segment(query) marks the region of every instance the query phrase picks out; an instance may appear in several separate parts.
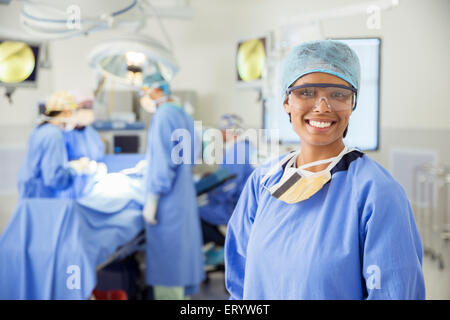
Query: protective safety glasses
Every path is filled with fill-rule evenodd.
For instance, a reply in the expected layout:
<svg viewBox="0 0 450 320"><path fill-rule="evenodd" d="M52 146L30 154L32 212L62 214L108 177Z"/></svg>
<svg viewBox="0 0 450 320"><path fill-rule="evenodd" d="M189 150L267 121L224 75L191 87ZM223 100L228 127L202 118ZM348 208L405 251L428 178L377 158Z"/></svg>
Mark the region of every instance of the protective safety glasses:
<svg viewBox="0 0 450 320"><path fill-rule="evenodd" d="M327 103L328 107L334 111L341 111L354 110L356 103L357 90L354 88L349 86L337 84L323 83L316 84L306 84L288 88L287 92L293 104L303 110L307 111L319 106L322 100L323 100Z"/></svg>

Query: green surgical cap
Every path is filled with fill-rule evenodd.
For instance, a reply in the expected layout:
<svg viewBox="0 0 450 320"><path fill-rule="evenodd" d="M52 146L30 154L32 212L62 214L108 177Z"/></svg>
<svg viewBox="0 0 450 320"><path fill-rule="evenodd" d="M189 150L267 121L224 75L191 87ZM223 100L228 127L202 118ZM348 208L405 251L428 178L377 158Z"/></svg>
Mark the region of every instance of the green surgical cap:
<svg viewBox="0 0 450 320"><path fill-rule="evenodd" d="M292 49L286 58L284 62L282 74L282 95L284 97L288 88L299 78L307 74L315 72L321 72L334 75L346 81L358 90L360 83L360 64L357 54L346 44L340 41L330 40L319 40L304 43Z"/></svg>

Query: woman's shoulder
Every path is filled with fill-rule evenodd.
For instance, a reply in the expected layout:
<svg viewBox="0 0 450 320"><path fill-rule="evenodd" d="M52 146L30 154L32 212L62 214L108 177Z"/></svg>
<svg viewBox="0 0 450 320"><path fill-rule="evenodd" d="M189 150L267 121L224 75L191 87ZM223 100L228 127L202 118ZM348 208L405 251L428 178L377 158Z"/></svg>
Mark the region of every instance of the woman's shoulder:
<svg viewBox="0 0 450 320"><path fill-rule="evenodd" d="M35 128L32 135L40 141L46 143L59 142L64 140L64 138L63 131L58 127L54 125L47 123L46 123Z"/></svg>
<svg viewBox="0 0 450 320"><path fill-rule="evenodd" d="M183 110L178 104L171 102L165 102L159 106L155 114L155 115L164 116L174 114L183 114L184 111Z"/></svg>
<svg viewBox="0 0 450 320"><path fill-rule="evenodd" d="M377 219L371 221L377 221L382 224L388 221L408 221L412 216L411 208L407 193L402 185L393 177L389 171L376 161L365 154L352 167L350 171L352 180L351 182L357 192L355 193L358 206L362 213L361 219L361 223L366 223L371 219Z"/></svg>
<svg viewBox="0 0 450 320"><path fill-rule="evenodd" d="M192 118L186 113L184 111L181 107L174 103L170 102L166 102L159 107L158 108L152 118L152 122L154 118L158 121L164 121L175 126L181 125L179 124L186 122L186 118L187 119L192 122L193 122Z"/></svg>
<svg viewBox="0 0 450 320"><path fill-rule="evenodd" d="M349 175L352 177L354 183L358 185L362 189L369 189L384 193L392 193L393 190L404 192L403 188L400 183L396 180L388 170L379 163L366 154L361 154L363 155L350 164L348 170Z"/></svg>

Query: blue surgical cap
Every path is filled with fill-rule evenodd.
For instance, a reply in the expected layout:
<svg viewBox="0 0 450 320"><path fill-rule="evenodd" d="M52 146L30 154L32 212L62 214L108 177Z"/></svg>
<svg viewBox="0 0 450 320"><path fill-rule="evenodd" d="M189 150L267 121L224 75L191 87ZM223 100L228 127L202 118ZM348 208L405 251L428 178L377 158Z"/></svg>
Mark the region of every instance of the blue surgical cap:
<svg viewBox="0 0 450 320"><path fill-rule="evenodd" d="M142 87L145 88L145 87L150 88L159 88L163 91L165 96L169 96L170 92L170 88L168 83L162 76L159 72L158 72L145 76L142 83Z"/></svg>
<svg viewBox="0 0 450 320"><path fill-rule="evenodd" d="M318 72L326 73L334 75L346 81L358 90L360 83L360 64L357 54L346 44L342 42L333 40L319 40L304 43L292 49L286 58L284 62L282 74L282 95L284 97L288 88L299 78L309 73Z"/></svg>

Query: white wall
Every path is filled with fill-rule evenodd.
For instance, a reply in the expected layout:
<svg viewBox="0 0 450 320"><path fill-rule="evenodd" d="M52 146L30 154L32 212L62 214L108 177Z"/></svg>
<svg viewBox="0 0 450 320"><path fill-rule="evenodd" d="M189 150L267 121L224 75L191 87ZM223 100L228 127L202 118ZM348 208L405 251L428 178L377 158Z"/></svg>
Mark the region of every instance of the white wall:
<svg viewBox="0 0 450 320"><path fill-rule="evenodd" d="M402 0L398 8L381 12L381 28L377 30L368 30L366 23L368 16L364 14L352 17L330 19L323 22L323 29L325 37L357 37L374 36L382 38L381 127L411 128L450 129L450 111L444 95L449 82L447 73L450 69L450 42L448 42L450 2L446 0ZM261 124L261 109L254 93L241 91L234 89L234 53L236 40L272 30L287 18L307 12L337 8L342 5L360 3L362 1L257 1L209 1L193 1L196 15L192 22L167 22L176 44L177 55L183 68L174 82L175 85L198 90L200 95L204 97L199 106L202 117L216 119L222 113L228 111L236 111L243 114L248 123L254 125ZM207 94L214 97L213 104L206 98Z"/></svg>
<svg viewBox="0 0 450 320"><path fill-rule="evenodd" d="M352 17L329 19L323 22L324 35L328 37L352 37L377 36L382 38L382 73L381 102L382 106L381 121L383 127L450 129L450 111L443 96L448 84L446 72L450 70L450 45L448 39L450 2L446 0L402 0L398 8L381 13L381 29L372 31L366 27L367 14ZM165 20L165 24L172 39L181 70L173 82L174 88L198 91L199 99L197 117L213 124L223 112L240 112L250 126L262 126L261 108L255 92L238 90L234 85L234 57L235 43L239 39L255 36L274 29L288 18L305 13L340 7L349 4L360 3L361 1L342 1L320 0L314 2L293 0L248 0L240 1L218 0L193 0L194 16L193 20ZM97 41L109 37L108 32L80 38L51 43L52 69L42 71L39 89L19 89L14 96L15 104L9 108L4 98L0 97L0 124L30 123L34 112L31 108L38 97L43 97L53 90L96 85L94 73L87 65L86 55ZM0 6L0 25L18 29L19 3L13 2L10 6ZM158 26L151 22L147 33L158 36Z"/></svg>
<svg viewBox="0 0 450 320"><path fill-rule="evenodd" d="M448 85L448 73L450 69L450 61L447 57L450 53L450 43L449 39L450 21L449 17L450 7L450 2L445 0L422 1L418 0L405 0L400 2L400 7L381 13L381 30L370 30L365 27L365 17L353 19L341 19L327 22L324 29L326 34L332 36L378 36L382 38L381 87L381 123L383 127L407 128L450 129L450 111L444 97L445 89Z"/></svg>

